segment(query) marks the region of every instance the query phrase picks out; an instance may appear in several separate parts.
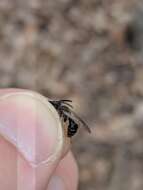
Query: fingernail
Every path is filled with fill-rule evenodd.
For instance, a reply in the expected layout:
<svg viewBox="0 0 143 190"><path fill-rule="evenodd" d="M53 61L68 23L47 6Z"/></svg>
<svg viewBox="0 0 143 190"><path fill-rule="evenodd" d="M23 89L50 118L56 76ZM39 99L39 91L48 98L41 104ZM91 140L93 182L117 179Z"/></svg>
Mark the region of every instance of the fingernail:
<svg viewBox="0 0 143 190"><path fill-rule="evenodd" d="M0 97L0 132L9 142L13 144L29 163L34 166L38 166L39 164L54 160L60 153L63 147L63 133L60 121L58 115L52 106L47 99L40 95L36 93L31 92L25 92L15 92L4 95Z"/></svg>
<svg viewBox="0 0 143 190"><path fill-rule="evenodd" d="M48 185L48 189L46 190L66 190L65 185L63 179L58 176L53 176L50 181Z"/></svg>

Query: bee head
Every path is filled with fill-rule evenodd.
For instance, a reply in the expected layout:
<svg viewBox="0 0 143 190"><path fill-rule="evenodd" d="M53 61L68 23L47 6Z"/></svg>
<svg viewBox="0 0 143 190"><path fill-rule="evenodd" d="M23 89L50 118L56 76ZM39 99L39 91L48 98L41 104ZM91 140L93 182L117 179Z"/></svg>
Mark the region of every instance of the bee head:
<svg viewBox="0 0 143 190"><path fill-rule="evenodd" d="M60 110L59 109L61 105L61 101L49 101L54 107L56 110Z"/></svg>

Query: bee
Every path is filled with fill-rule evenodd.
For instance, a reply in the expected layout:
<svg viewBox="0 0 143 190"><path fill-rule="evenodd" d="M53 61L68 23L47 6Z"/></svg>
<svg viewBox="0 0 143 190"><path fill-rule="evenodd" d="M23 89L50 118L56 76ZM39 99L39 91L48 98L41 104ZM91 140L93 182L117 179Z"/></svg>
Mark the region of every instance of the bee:
<svg viewBox="0 0 143 190"><path fill-rule="evenodd" d="M87 130L87 132L91 133L91 131L87 124L73 111L73 106L71 105L72 101L73 100L62 99L64 100L49 100L49 101L54 107L57 111L60 117L61 118L62 118L64 122L68 122L67 136L70 137L74 136L76 134L80 124L82 126Z"/></svg>

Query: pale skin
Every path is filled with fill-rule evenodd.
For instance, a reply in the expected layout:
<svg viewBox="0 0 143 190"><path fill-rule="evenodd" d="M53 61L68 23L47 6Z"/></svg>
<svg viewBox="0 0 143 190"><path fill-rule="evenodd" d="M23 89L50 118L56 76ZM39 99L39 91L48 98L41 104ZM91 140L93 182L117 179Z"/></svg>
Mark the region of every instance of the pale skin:
<svg viewBox="0 0 143 190"><path fill-rule="evenodd" d="M15 89L2 89L0 92L0 188L4 190L77 190L78 182L78 171L76 162L70 150L70 141L66 138L62 128L57 114L55 110L49 105L43 97L32 92L31 91Z"/></svg>

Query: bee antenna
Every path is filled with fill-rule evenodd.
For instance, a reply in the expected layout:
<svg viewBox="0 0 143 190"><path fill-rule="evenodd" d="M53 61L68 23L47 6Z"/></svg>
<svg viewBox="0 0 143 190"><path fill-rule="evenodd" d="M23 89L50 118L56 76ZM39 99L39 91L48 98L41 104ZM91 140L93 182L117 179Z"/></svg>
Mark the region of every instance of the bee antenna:
<svg viewBox="0 0 143 190"><path fill-rule="evenodd" d="M67 99L63 99L59 101L66 102L72 102L72 100Z"/></svg>

